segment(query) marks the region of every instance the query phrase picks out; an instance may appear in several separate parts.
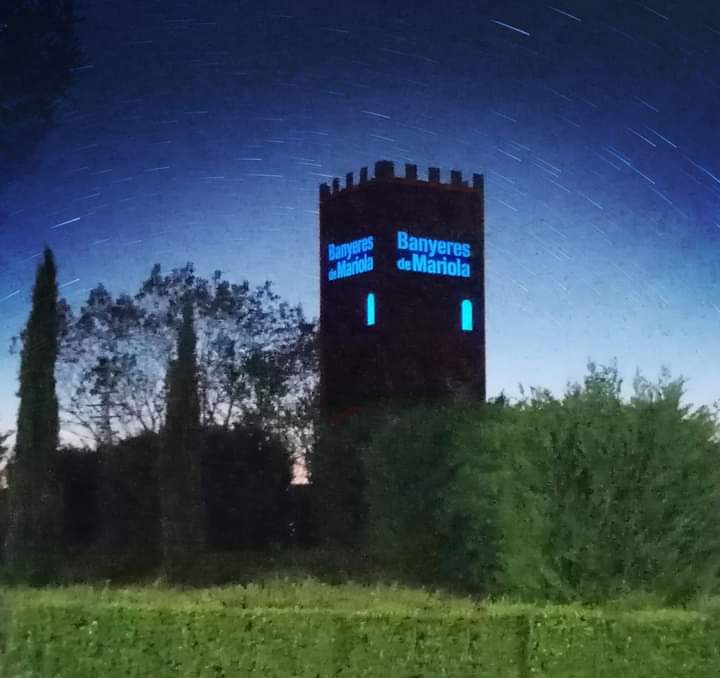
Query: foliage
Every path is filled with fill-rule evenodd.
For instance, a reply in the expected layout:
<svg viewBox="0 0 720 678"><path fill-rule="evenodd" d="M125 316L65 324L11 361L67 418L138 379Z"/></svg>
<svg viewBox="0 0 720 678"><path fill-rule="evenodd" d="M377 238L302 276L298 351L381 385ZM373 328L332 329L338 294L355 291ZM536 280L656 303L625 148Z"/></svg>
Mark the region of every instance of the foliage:
<svg viewBox="0 0 720 678"><path fill-rule="evenodd" d="M0 178L11 161L20 160L50 125L59 98L63 95L71 80L72 70L78 63L80 55L75 30L77 21L73 0L46 0L42 2L27 0L4 0L0 5L0 167Z"/></svg>
<svg viewBox="0 0 720 678"><path fill-rule="evenodd" d="M308 469L312 483L312 512L318 539L326 543L359 546L363 539L367 520L366 478L362 458L364 448L370 441L378 420L378 413L366 412L361 415L345 417L338 420L322 422L317 428L315 443L308 458Z"/></svg>
<svg viewBox="0 0 720 678"><path fill-rule="evenodd" d="M493 584L497 537L495 531L496 469L499 453L494 438L497 421L503 410L503 404L483 406L416 407L408 411L387 415L372 437L363 457L367 485L368 533L371 552L390 566L415 580L476 591L488 591Z"/></svg>
<svg viewBox="0 0 720 678"><path fill-rule="evenodd" d="M3 667L10 673L80 678L92 676L234 676L255 674L269 676L373 676L388 673L401 676L491 676L519 678L531 675L576 678L625 675L640 678L715 677L720 660L718 620L702 613L673 610L607 612L577 607L540 607L471 601L395 587L326 586L311 582L290 583L279 581L262 585L179 591L156 587L124 590L76 588L40 591L10 590L5 597L10 610L6 641L0 649Z"/></svg>
<svg viewBox="0 0 720 678"><path fill-rule="evenodd" d="M613 678L617 676L631 676L635 678L656 678L680 676L709 677L716 673L720 658L717 642L712 639L719 631L718 620L705 615L671 610L654 610L615 614L572 608L544 608L529 616L528 633L528 675L551 676L555 678L575 678L585 676L596 678Z"/></svg>
<svg viewBox="0 0 720 678"><path fill-rule="evenodd" d="M337 424L312 457L313 482L317 483L319 524L335 530L329 541L343 544L342 536L366 536L370 554L407 579L478 591L508 592L532 599L599 601L634 595L658 596L670 602L683 601L717 590L720 567L720 528L714 518L720 510L720 444L716 418L706 409L682 405L683 384L664 373L656 384L637 376L634 397L623 402L617 369L591 366L583 384L570 386L562 400L536 388L529 397L511 407L503 397L485 407L426 407L364 414Z"/></svg>
<svg viewBox="0 0 720 678"><path fill-rule="evenodd" d="M142 432L158 432L164 413L164 383L161 376L171 356L169 345L165 351L142 343L144 315L129 295L121 295L115 299L101 284L90 291L87 301L76 316L66 307L59 363L59 373L61 404L66 423L88 436L95 445L112 445L121 434L130 435ZM155 380L149 378L147 373L151 366L157 376Z"/></svg>
<svg viewBox="0 0 720 678"><path fill-rule="evenodd" d="M131 570L154 564L159 538L158 459L163 438L157 434L145 433L94 452L66 449L63 456L66 543L83 545L88 535L98 533L98 551L117 561L120 570L123 562ZM292 474L292 459L281 440L258 429L239 427L230 432L220 428L203 430L200 448L203 504L206 521L207 546L211 549L266 546L273 543L286 543L290 536L291 509L289 491ZM99 477L93 478L93 469L97 469Z"/></svg>
<svg viewBox="0 0 720 678"><path fill-rule="evenodd" d="M215 548L259 547L274 543L287 543L289 536L290 514L289 489L292 478L292 458L282 440L253 426L244 428L238 427L232 431L217 428L204 434L202 465L204 502L206 509L208 546Z"/></svg>
<svg viewBox="0 0 720 678"><path fill-rule="evenodd" d="M538 390L511 411L502 436L503 455L502 490L499 518L502 589L537 598L600 600L639 590L657 593L675 601L710 590L720 569L720 528L714 518L720 509L720 453L714 419L704 407L694 411L681 404L682 383L664 374L656 385L638 377L632 402L624 403L620 397L621 383L616 369L591 367L583 385L570 387L562 401Z"/></svg>
<svg viewBox="0 0 720 678"><path fill-rule="evenodd" d="M193 305L190 297L183 301L182 322L178 330L176 358L169 364L167 377L168 391L167 415L160 448L158 471L160 505L162 557L165 574L172 580L187 575L197 554L204 548L204 519L202 503L201 454L202 436L201 431Z"/></svg>
<svg viewBox="0 0 720 678"><path fill-rule="evenodd" d="M81 552L86 556L89 549L95 545L99 535L100 518L98 490L99 464L99 454L94 450L63 445L53 459L53 472L58 484L59 506L59 519L61 539L61 548L64 562L72 552ZM0 490L0 541L4 537L6 525L6 500L7 491ZM147 526L143 523L142 528L138 526L137 533L147 533Z"/></svg>
<svg viewBox="0 0 720 678"><path fill-rule="evenodd" d="M61 488L62 542L65 549L87 548L95 543L99 534L98 478L99 474L99 456L95 451L85 448L77 448L66 446L60 449L56 459L58 480Z"/></svg>
<svg viewBox="0 0 720 678"><path fill-rule="evenodd" d="M231 284L217 271L210 281L195 275L191 263L164 275L157 265L134 297L124 295L114 298L102 285L95 288L77 315L67 312L60 359L61 403L68 422L99 445L143 431L159 431L165 415L165 369L174 352L176 327L181 317L182 299L190 297L196 309L198 380L201 420L205 427L220 426L230 431L235 424L257 423L279 435L289 432L293 443L300 447L312 432L314 392L317 379L316 328L305 321L301 307L290 307L273 292L269 283L253 288L247 283Z"/></svg>
<svg viewBox="0 0 720 678"><path fill-rule="evenodd" d="M158 456L161 443L159 434L146 433L121 441L110 447L102 447L98 452L99 476L97 480L98 512L98 536L97 549L113 567L113 572L133 572L143 566L155 565L159 561L160 527L160 516L158 486Z"/></svg>
<svg viewBox="0 0 720 678"><path fill-rule="evenodd" d="M35 583L42 583L52 579L57 568L60 534L58 487L54 462L57 451L59 430L58 405L55 390L55 364L58 350L57 295L56 267L51 251L45 248L43 263L39 266L33 291L32 306L25 333L21 357L18 419L15 455L9 470L9 521L5 552L6 568L10 576Z"/></svg>
<svg viewBox="0 0 720 678"><path fill-rule="evenodd" d="M648 578L657 582L657 588L662 592L667 592L671 600L683 600L710 592L717 585L720 572L720 528L711 515L720 513L720 441L717 437L716 420L706 407L693 411L690 406L682 404L683 380L672 381L665 371L656 385L638 377L635 383L635 396L632 403L635 444L641 449L632 467L634 487L638 488L634 503L641 507L627 527L626 543L630 542L635 546L626 548L623 577L632 589L640 588Z"/></svg>
<svg viewBox="0 0 720 678"><path fill-rule="evenodd" d="M96 450L66 446L60 449L55 461L56 474L60 484L62 539L67 574L72 579L78 576L119 578L126 580L154 571L159 562L160 520L158 481L158 461L163 440L159 434L144 433ZM258 549L304 537L308 527L292 525L303 516L304 503L291 489L292 457L281 439L254 428L237 428L230 432L220 428L201 431L202 504L206 518L207 548L224 550L223 559L230 563L227 549ZM4 506L7 493L0 490L0 539L4 538L6 511ZM306 530L299 535L292 535L292 529ZM230 566L227 576L237 575Z"/></svg>
<svg viewBox="0 0 720 678"><path fill-rule="evenodd" d="M0 563L2 563L4 556L4 550L8 524L8 497L9 491L5 488L0 486Z"/></svg>

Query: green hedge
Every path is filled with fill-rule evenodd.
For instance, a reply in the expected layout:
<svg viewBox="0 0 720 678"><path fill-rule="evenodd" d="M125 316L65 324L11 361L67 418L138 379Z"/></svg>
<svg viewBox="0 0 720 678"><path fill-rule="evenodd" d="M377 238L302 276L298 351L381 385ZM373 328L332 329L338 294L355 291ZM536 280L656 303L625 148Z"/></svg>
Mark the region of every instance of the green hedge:
<svg viewBox="0 0 720 678"><path fill-rule="evenodd" d="M356 615L332 611L200 609L166 609L73 605L61 606L28 604L17 610L4 664L10 669L8 675L83 678L173 677L178 676L213 677L258 675L263 677L380 676L391 670L393 676L463 676L484 675L501 678L518 676L516 630L518 618L509 617L483 621L458 618L369 613Z"/></svg>
<svg viewBox="0 0 720 678"><path fill-rule="evenodd" d="M528 667L532 675L560 678L670 678L702 678L720 675L720 622L697 613L669 611L628 612L616 615L606 615L596 612L561 608L533 613L530 618Z"/></svg>
<svg viewBox="0 0 720 678"><path fill-rule="evenodd" d="M444 605L431 601L414 609L406 604L382 604L383 592L370 594L365 608L350 612L347 599L336 606L321 600L316 608L287 599L276 607L256 607L252 595L165 593L166 601L156 594L127 596L102 594L75 596L56 592L12 593L12 612L0 661L0 675L21 678L36 676L78 678L150 676L235 677L255 675L264 677L385 676L401 677L436 676L506 678L550 677L717 678L720 670L720 620L702 614L676 611L604 613L576 608L536 608L502 605ZM393 594L390 588L384 594L389 601Z"/></svg>

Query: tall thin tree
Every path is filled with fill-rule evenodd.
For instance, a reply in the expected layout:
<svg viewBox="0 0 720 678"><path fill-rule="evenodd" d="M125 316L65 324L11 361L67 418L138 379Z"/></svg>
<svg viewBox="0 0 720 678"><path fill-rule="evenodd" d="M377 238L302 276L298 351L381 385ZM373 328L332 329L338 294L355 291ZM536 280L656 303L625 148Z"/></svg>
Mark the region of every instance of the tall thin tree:
<svg viewBox="0 0 720 678"><path fill-rule="evenodd" d="M58 350L58 292L55 261L51 249L45 248L43 261L38 270L32 298L32 307L24 335L20 369L19 403L15 457L10 467L9 480L9 523L5 549L7 570L12 577L32 583L46 583L56 575L60 545L59 494L55 466L59 435L59 420L55 384L55 367Z"/></svg>
<svg viewBox="0 0 720 678"><path fill-rule="evenodd" d="M200 453L202 444L196 347L197 342L194 326L194 307L189 297L183 301L182 320L177 339L177 357L169 364L167 380L167 412L164 436L159 462L162 552L164 573L169 580L184 579L189 575L197 556L204 546L204 518L202 504L200 472Z"/></svg>

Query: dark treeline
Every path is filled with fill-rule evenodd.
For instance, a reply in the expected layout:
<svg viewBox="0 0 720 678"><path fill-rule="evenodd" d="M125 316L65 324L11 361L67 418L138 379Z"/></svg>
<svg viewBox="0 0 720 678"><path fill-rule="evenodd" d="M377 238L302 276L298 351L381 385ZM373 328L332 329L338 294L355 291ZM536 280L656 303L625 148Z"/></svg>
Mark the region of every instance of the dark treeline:
<svg viewBox="0 0 720 678"><path fill-rule="evenodd" d="M60 326L59 349L56 373L63 426L96 447L145 432L159 432L165 423L167 403L167 368L177 351L177 338L184 300L193 305L196 340L197 385L200 426L228 429L251 422L288 438L298 448L309 433L316 385L315 324L306 321L301 308L290 306L274 293L269 282L253 288L248 283L232 284L217 271L210 280L197 276L191 264L164 274L157 265L135 295L112 295L102 284L91 290L85 304L75 313L62 299L59 304Z"/></svg>
<svg viewBox="0 0 720 678"><path fill-rule="evenodd" d="M217 272L210 281L195 276L191 264L163 276L156 266L137 294L114 297L100 285L90 292L87 302L75 313L58 295L53 254L47 249L35 284L30 321L14 346L21 347L20 404L15 452L8 467L9 490L0 494L0 527L3 531L5 569L13 579L40 583L57 579L67 559L84 555L121 573L160 565L168 580L182 580L196 568L198 558L208 550L286 544L301 539L303 489L292 486L293 468L313 427L315 374L315 327L305 320L301 309L282 302L267 283L258 287L230 284ZM59 446L59 424L89 443L83 447Z"/></svg>
<svg viewBox="0 0 720 678"><path fill-rule="evenodd" d="M67 579L68 562L88 577L132 578L145 573L162 574L169 581L201 580L209 553L233 563L229 553L294 553L288 546L320 546L304 552L306 565L322 563L322 573L335 581L368 575L484 595L512 595L524 599L592 602L645 593L675 603L720 592L720 432L716 412L683 403L683 382L663 372L656 383L637 375L632 396L624 399L617 368L591 365L585 379L558 397L538 388L511 404L503 396L487 403L433 404L377 403L348 416L319 421L316 407L317 357L315 328L265 286L231 285L217 273L210 281L196 277L190 265L163 275L157 266L136 295L115 297L99 286L76 314L58 299L52 255L47 251L33 293L33 308L21 344L20 407L9 491L0 491L0 529L6 536L5 570L17 580L35 582ZM86 447L58 447L57 421L89 439ZM304 459L312 483L292 485L293 465Z"/></svg>
<svg viewBox="0 0 720 678"><path fill-rule="evenodd" d="M144 433L101 449L61 446L54 460L54 471L59 481L60 541L63 554L79 573L87 576L129 578L153 571L162 564L161 516L158 460L163 438L160 434ZM203 431L200 463L204 540L205 550L213 552L226 552L241 549L257 550L282 545L306 545L312 542L308 485L291 485L293 458L281 440L257 428L238 427L232 430L210 429ZM0 489L0 562L8 523L8 489Z"/></svg>
<svg viewBox="0 0 720 678"><path fill-rule="evenodd" d="M62 488L63 542L70 551L76 553L89 549L113 562L115 570L158 564L160 557L160 517L158 460L163 440L159 434L147 433L120 442L111 447L98 450L67 447L61 449L56 460ZM237 427L231 431L218 429L202 431L200 461L201 491L206 547L211 550L229 550L245 547L254 548L277 544L297 543L303 537L294 530L294 519L298 512L302 515L303 488L291 487L292 459L282 442L259 429Z"/></svg>

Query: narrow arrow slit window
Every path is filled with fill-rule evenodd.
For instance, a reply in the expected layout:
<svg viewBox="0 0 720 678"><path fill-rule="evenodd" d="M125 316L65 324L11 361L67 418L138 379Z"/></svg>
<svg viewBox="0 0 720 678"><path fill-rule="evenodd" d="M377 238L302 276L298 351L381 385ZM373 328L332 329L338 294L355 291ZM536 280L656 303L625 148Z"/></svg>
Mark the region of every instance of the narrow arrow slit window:
<svg viewBox="0 0 720 678"><path fill-rule="evenodd" d="M366 323L369 327L375 325L375 319L376 315L375 310L375 293L368 293L366 301Z"/></svg>
<svg viewBox="0 0 720 678"><path fill-rule="evenodd" d="M473 331L473 314L472 301L466 299L461 302L461 331Z"/></svg>

